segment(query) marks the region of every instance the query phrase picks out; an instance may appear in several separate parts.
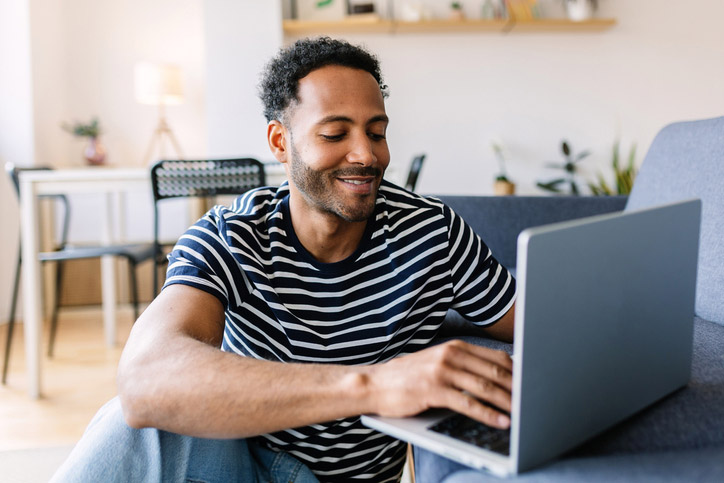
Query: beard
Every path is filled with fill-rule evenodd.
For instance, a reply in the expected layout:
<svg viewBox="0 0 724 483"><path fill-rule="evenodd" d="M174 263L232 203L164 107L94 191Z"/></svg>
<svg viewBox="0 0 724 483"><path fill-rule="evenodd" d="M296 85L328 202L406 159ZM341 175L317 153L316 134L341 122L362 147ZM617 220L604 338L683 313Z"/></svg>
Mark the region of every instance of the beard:
<svg viewBox="0 0 724 483"><path fill-rule="evenodd" d="M290 180L296 187L309 205L324 213L332 214L348 222L360 222L365 221L373 215L379 186L375 186L370 195L356 195L352 201L347 200L339 191L337 178L347 176L373 176L377 178L381 178L382 172L379 168L373 167L346 168L328 171L312 169L301 158L292 140L291 144Z"/></svg>

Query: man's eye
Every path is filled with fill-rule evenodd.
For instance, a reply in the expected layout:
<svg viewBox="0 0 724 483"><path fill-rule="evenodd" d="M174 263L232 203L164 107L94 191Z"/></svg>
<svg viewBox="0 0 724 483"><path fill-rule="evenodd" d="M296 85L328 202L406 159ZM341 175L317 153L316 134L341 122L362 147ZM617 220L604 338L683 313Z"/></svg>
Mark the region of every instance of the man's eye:
<svg viewBox="0 0 724 483"><path fill-rule="evenodd" d="M368 135L371 139L378 141L380 141L386 139L386 135L384 134L382 134L370 132Z"/></svg>
<svg viewBox="0 0 724 483"><path fill-rule="evenodd" d="M326 140L329 141L337 141L341 140L344 136L344 134L340 134L332 135L321 134L321 137Z"/></svg>

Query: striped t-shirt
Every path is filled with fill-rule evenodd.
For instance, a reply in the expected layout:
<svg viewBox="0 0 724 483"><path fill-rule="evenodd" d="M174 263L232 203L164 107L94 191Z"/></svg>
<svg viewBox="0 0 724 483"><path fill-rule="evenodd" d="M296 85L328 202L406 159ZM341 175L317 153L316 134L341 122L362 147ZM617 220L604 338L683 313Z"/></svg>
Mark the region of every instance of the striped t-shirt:
<svg viewBox="0 0 724 483"><path fill-rule="evenodd" d="M481 327L500 319L512 305L515 297L515 280L493 257L484 243L460 217L437 199L421 197L383 180L376 202L376 207L357 250L346 259L335 263L320 263L305 250L294 233L290 219L288 185L256 189L241 196L229 207L216 206L182 236L170 256L166 285L182 283L216 295L225 306L225 327L222 349L243 356L282 362L360 365L378 363L428 347L436 335L448 309L454 309ZM259 440L272 449L288 452L307 465L321 481L398 481L405 459L405 444L363 426L357 416L259 436Z"/></svg>

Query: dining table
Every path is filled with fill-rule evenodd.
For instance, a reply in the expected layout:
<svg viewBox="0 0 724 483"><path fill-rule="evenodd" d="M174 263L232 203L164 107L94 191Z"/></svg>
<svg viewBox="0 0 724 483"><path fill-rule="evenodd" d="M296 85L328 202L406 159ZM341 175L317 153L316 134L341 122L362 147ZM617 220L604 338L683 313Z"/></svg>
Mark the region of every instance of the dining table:
<svg viewBox="0 0 724 483"><path fill-rule="evenodd" d="M44 315L42 274L40 261L41 243L39 208L39 199L42 195L59 194L97 194L102 201L95 208L99 214L98 219L86 227L97 232L98 241L102 244L122 242L122 229L114 229L114 225L123 225L125 219L122 198L126 193L139 192L151 194L150 172L148 168L135 167L127 168L106 166L102 167L67 168L25 171L19 175L22 266L23 315L25 340L28 395L35 400L42 396L42 375L41 338ZM117 308L115 260L113 256L102 256L101 261L101 281L102 311L105 343L109 346L116 345L116 312Z"/></svg>

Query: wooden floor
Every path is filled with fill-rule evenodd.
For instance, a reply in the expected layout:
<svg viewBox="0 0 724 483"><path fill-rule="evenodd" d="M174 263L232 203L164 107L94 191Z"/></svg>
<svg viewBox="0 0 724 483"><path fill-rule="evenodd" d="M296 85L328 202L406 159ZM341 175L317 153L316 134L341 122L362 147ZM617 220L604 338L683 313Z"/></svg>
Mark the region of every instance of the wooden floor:
<svg viewBox="0 0 724 483"><path fill-rule="evenodd" d="M10 370L6 386L0 385L0 451L66 445L72 445L79 439L91 418L102 405L116 394L115 381L116 369L123 345L127 339L133 320L132 310L123 308L118 311L117 322L117 346L113 348L106 347L103 334L102 314L100 307L63 309L60 316L54 356L51 360L47 356L47 323L43 340L42 381L42 399L32 401L27 394L27 383L25 369L25 356L22 324L18 324L14 334ZM4 351L7 329L7 325L0 325L0 354Z"/></svg>

